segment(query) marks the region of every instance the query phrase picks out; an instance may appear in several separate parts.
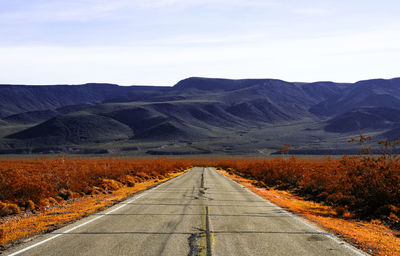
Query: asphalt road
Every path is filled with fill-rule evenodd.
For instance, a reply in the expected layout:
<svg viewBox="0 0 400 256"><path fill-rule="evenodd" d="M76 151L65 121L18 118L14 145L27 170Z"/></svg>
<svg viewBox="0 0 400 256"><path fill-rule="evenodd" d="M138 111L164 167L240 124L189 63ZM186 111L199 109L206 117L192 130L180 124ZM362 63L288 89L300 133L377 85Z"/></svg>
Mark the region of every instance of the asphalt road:
<svg viewBox="0 0 400 256"><path fill-rule="evenodd" d="M240 185L219 173L215 169L198 167L153 189L140 194L104 212L82 219L76 223L19 246L5 253L11 255L137 255L222 255L334 255L363 255L352 247L329 234L322 231L252 193Z"/></svg>

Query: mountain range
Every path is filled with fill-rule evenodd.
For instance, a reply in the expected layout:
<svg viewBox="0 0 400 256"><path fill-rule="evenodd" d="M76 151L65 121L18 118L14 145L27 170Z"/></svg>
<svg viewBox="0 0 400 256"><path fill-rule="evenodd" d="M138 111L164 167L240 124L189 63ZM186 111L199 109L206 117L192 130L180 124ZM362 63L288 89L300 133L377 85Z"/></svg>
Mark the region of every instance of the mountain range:
<svg viewBox="0 0 400 256"><path fill-rule="evenodd" d="M51 85L47 86L7 85L0 85L0 153L6 154L17 153L72 153L83 154L114 153L134 155L193 155L197 154L262 156L277 153L281 145L291 144L291 153L304 154L342 154L358 150L356 146L346 142L360 132L373 136L375 140L396 138L400 136L400 78L367 80L354 83L317 82L312 83L290 82L273 79L247 79L237 80L193 77L182 80L172 87L160 86L120 86L113 84L94 83L79 85Z"/></svg>

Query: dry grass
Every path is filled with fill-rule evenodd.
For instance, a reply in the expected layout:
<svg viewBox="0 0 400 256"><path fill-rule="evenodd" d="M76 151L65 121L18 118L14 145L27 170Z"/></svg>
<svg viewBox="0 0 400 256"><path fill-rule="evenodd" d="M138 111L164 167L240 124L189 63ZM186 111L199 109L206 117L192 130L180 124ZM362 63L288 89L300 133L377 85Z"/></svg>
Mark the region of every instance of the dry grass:
<svg viewBox="0 0 400 256"><path fill-rule="evenodd" d="M379 221L375 220L371 221L362 221L351 218L352 214L346 211L340 212L341 218L338 214L337 210L329 206L318 203L307 201L303 198L295 195L289 191L279 190L264 188L260 188L254 185L254 181L229 173L225 171L220 171L225 175L233 179L264 198L278 205L304 217L321 227L343 238L357 247L371 254L380 256L389 255L400 255L400 241L399 234L387 227Z"/></svg>
<svg viewBox="0 0 400 256"><path fill-rule="evenodd" d="M150 180L142 183L136 183L134 187L123 186L109 194L99 194L87 196L72 200L64 201L58 205L54 205L43 210L35 214L26 214L4 217L0 223L0 245L4 245L22 238L35 234L53 230L65 224L78 219L112 205L122 200L139 191L144 190L149 187L177 176L184 172L179 173L171 173L169 177L161 180L157 179Z"/></svg>

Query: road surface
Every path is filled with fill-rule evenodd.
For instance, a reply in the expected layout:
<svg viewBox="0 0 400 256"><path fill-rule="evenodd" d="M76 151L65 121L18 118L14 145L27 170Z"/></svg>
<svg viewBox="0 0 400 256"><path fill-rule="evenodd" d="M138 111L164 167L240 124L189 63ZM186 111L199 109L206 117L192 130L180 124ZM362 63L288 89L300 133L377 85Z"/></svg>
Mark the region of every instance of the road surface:
<svg viewBox="0 0 400 256"><path fill-rule="evenodd" d="M211 168L197 167L180 176L117 205L102 213L95 214L76 223L14 248L10 251L6 251L6 255L75 255L203 255L207 256L214 255L244 255L364 255L347 244L340 241L331 235L318 229L254 194L245 188Z"/></svg>

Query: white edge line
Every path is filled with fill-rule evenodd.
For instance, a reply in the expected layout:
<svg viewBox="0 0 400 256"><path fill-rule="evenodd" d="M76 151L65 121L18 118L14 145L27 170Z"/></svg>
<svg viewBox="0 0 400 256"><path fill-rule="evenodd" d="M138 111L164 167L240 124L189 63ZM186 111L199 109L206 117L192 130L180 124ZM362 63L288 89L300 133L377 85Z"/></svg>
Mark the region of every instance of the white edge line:
<svg viewBox="0 0 400 256"><path fill-rule="evenodd" d="M368 256L371 255L349 244L336 236L335 235L325 231L314 225L310 223L301 217L293 214L273 203L250 190L246 187L237 182L232 179L229 178L229 179L243 188L247 191L254 196L267 202L279 209L283 211L286 214L290 216L303 224L327 237L346 248L357 254L361 256ZM217 170L216 170L218 173L224 177L228 178Z"/></svg>
<svg viewBox="0 0 400 256"><path fill-rule="evenodd" d="M123 204L118 207L107 212L102 215L98 216L83 223L67 230L63 232L52 236L44 240L39 242L20 250L10 254L7 256L13 256L18 255L31 249L50 241L58 237L68 233L101 218L110 214L122 208L149 193L159 188L167 183L174 178L171 179L157 186L146 191L132 199L126 202L121 202L118 204ZM190 171L191 169L189 170L183 174L175 178L177 178L181 177Z"/></svg>

